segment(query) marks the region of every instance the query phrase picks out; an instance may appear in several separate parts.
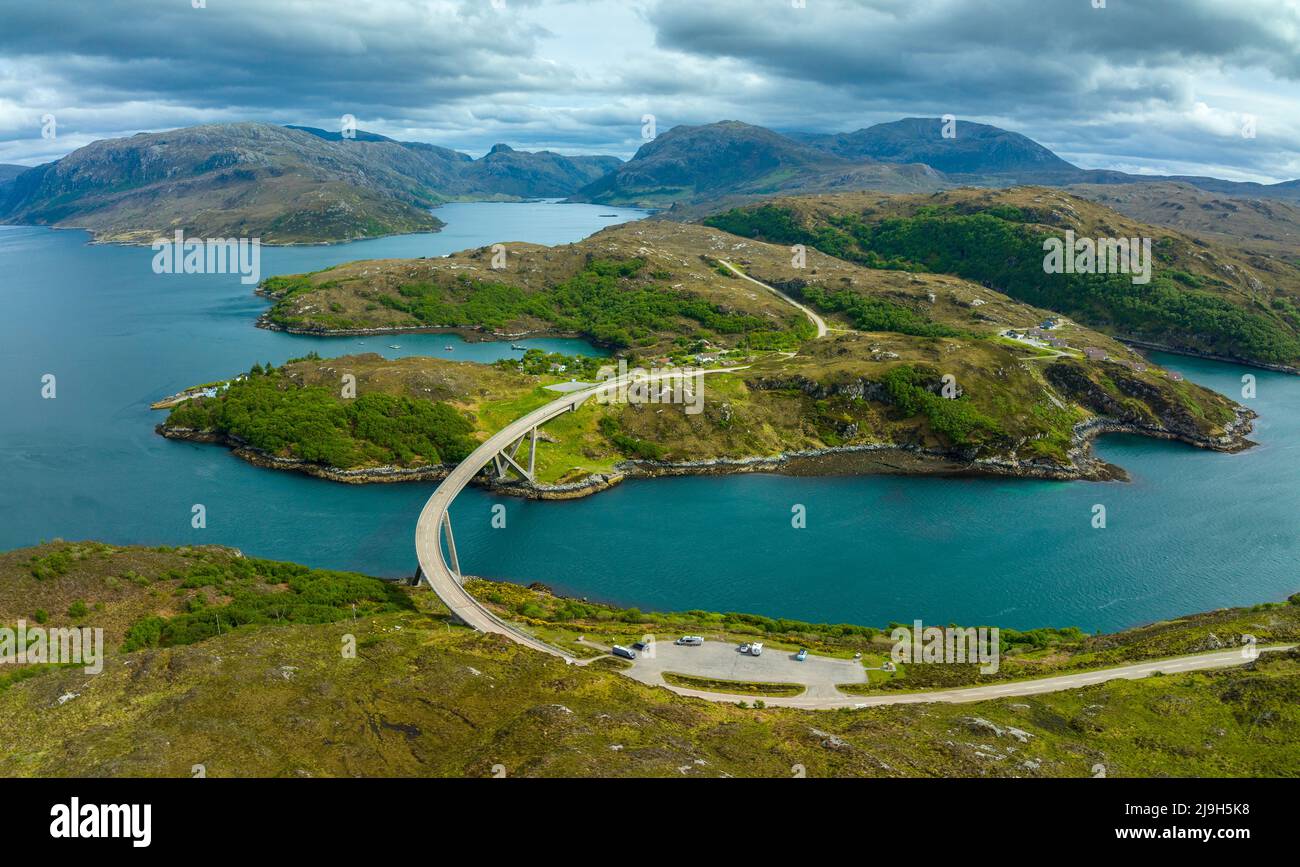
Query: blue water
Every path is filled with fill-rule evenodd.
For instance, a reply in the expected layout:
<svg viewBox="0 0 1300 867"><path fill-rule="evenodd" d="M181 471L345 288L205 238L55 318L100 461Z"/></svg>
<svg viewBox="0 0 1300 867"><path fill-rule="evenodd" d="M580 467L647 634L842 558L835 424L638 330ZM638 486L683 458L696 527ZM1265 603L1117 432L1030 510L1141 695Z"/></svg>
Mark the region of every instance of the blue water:
<svg viewBox="0 0 1300 867"><path fill-rule="evenodd" d="M1213 608L1280 600L1300 588L1300 378L1159 353L1157 362L1228 395L1240 395L1243 373L1258 377L1256 449L1234 455L1207 452L1186 445L1131 436L1109 436L1097 441L1099 455L1128 469L1133 481L1106 483L893 476L803 478L763 475L636 480L589 499L559 503L506 500L507 528L490 528L492 496L472 489L460 495L452 512L462 566L474 574L544 582L561 592L656 610L706 609L753 612L808 620L882 625L891 621L979 623L1018 628L1071 625L1105 631ZM806 506L807 528L791 528L791 507ZM1093 505L1107 508L1107 528L1092 528Z"/></svg>
<svg viewBox="0 0 1300 867"><path fill-rule="evenodd" d="M430 490L424 485L349 486L251 467L220 448L164 440L152 430L166 415L149 409L149 403L194 384L228 377L260 361L278 364L314 350L327 357L370 350L391 357L419 354L483 362L515 356L508 343L469 343L446 333L333 338L291 335L254 328L254 320L268 305L234 275L155 275L150 248L89 244L86 232L0 226L0 532L0 550L57 538L157 544L207 542L234 545L259 555L394 576L413 571L412 521ZM446 205L435 212L448 224L442 232L319 246L262 248L262 275L299 272L362 258L434 256L507 239L552 244L577 241L605 226L640 218L645 213L632 209L546 203L473 203ZM579 340L528 339L522 345L569 353L597 354L589 344ZM206 506L207 529L190 528L192 504ZM56 375L57 398L41 398L41 376Z"/></svg>
<svg viewBox="0 0 1300 867"><path fill-rule="evenodd" d="M891 620L1114 629L1177 614L1283 598L1300 588L1300 378L1163 355L1159 362L1223 393L1238 395L1243 372L1258 376L1258 448L1229 456L1136 437L1104 437L1098 451L1133 474L1132 483L1068 483L896 476L801 478L761 475L635 481L587 500L535 503L505 497L507 528L490 529L492 495L469 489L452 507L462 565L473 574L550 584L560 591L650 609L723 608L814 620L883 624ZM315 350L326 356L362 351L488 361L513 355L508 344L467 344L446 334L320 339L253 328L266 304L233 276L153 275L149 249L89 245L83 232L0 226L0 549L57 537L131 543L223 543L252 554L389 576L411 573L413 520L433 487L428 484L350 486L251 467L220 447L167 441L152 432L162 417L148 403L187 386ZM641 213L602 206L479 203L444 206L445 231L331 246L263 249L263 274L290 273L360 258L430 256L503 240L563 243ZM580 341L539 340L526 343L569 352L595 351ZM58 399L40 399L41 375L57 374ZM207 529L190 528L192 504L207 507ZM789 526L793 504L807 507L807 529ZM1091 528L1093 504L1107 506L1108 528Z"/></svg>

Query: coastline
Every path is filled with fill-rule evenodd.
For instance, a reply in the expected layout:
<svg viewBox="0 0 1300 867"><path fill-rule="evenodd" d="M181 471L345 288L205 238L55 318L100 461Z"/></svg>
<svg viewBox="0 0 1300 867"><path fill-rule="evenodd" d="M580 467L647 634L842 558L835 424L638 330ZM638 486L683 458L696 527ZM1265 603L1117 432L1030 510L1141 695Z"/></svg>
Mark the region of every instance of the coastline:
<svg viewBox="0 0 1300 867"><path fill-rule="evenodd" d="M1134 338L1116 336L1115 339L1127 345L1142 349L1230 364L1300 376L1300 367L1244 359L1218 355L1146 341Z"/></svg>
<svg viewBox="0 0 1300 867"><path fill-rule="evenodd" d="M1237 453L1255 446L1247 437L1258 414L1241 407L1223 437L1197 439L1166 429L1131 424L1100 416L1075 425L1070 466L998 457L972 458L953 451L927 448L912 444L875 443L782 453L777 455L670 462L627 460L616 465L611 473L595 473L575 482L559 484L535 484L517 480L500 481L483 474L476 475L472 484L501 494L539 500L566 500L592 496L630 479L696 475L733 475L747 473L772 473L797 476L823 476L888 474L968 477L991 476L1060 481L1129 481L1126 470L1095 457L1091 442L1104 434L1128 434L1181 442L1210 451ZM453 468L445 464L414 467L383 466L347 469L267 454L232 436L188 428L171 428L159 423L154 431L167 439L223 445L237 457L262 468L300 472L318 478L348 484L360 484L441 481Z"/></svg>
<svg viewBox="0 0 1300 867"><path fill-rule="evenodd" d="M255 327L270 331L299 335L322 337L376 336L410 334L451 334L461 337L466 343L485 343L536 338L561 339L581 339L596 347L607 349L611 348L588 335L577 332L564 332L547 329L534 329L515 332L490 332L479 326L390 326L348 329L318 328L303 328L283 325L269 320L269 310L258 316ZM253 293L274 302L278 297L266 292L259 287Z"/></svg>

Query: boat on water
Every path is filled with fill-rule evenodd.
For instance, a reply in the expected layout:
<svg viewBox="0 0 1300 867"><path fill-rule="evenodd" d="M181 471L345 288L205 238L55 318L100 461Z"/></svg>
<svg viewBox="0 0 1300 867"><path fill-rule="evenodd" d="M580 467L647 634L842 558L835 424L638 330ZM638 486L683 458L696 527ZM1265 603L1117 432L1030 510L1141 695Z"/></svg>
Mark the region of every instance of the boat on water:
<svg viewBox="0 0 1300 867"><path fill-rule="evenodd" d="M390 343L389 348L396 350L401 348L399 344L391 344Z"/></svg>
<svg viewBox="0 0 1300 867"><path fill-rule="evenodd" d="M446 345L445 348L446 351L453 351L454 347L451 345Z"/></svg>
<svg viewBox="0 0 1300 867"><path fill-rule="evenodd" d="M511 349L517 351L526 351L526 347L516 344L511 344Z"/></svg>

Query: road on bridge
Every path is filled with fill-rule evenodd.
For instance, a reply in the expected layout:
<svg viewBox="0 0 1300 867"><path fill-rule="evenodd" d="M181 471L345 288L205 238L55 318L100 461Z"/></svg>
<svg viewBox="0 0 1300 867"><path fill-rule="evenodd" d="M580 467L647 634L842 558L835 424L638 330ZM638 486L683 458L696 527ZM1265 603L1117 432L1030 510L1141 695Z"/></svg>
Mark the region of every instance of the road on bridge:
<svg viewBox="0 0 1300 867"><path fill-rule="evenodd" d="M418 519L415 536L417 556L423 578L457 619L478 630L501 634L532 649L560 656L570 663L576 661L571 655L542 641L496 616L466 591L444 557L441 541L443 522L449 522L449 508L452 501L485 465L526 435L535 427L565 412L572 411L588 399L640 379L650 381L681 376L680 372L640 374L633 372L582 390L569 393L521 417L490 437L449 473L426 503ZM741 366L698 371L702 374L726 373L745 369Z"/></svg>

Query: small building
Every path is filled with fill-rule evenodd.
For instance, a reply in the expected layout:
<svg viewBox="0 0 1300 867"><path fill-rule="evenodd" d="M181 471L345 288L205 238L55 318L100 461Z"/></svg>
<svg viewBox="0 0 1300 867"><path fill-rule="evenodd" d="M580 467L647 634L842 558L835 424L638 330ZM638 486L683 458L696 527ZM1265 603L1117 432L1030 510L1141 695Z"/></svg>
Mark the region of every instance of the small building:
<svg viewBox="0 0 1300 867"><path fill-rule="evenodd" d="M1064 339L1054 337L1052 338L1048 338L1048 344L1055 348L1066 348L1069 346Z"/></svg>
<svg viewBox="0 0 1300 867"><path fill-rule="evenodd" d="M1103 349L1092 347L1085 348L1084 353L1089 360L1098 361L1103 361L1107 360L1108 356L1107 352Z"/></svg>
<svg viewBox="0 0 1300 867"><path fill-rule="evenodd" d="M1058 321L1054 318L1046 318L1041 324L1041 328L1048 330L1053 329L1057 327Z"/></svg>

